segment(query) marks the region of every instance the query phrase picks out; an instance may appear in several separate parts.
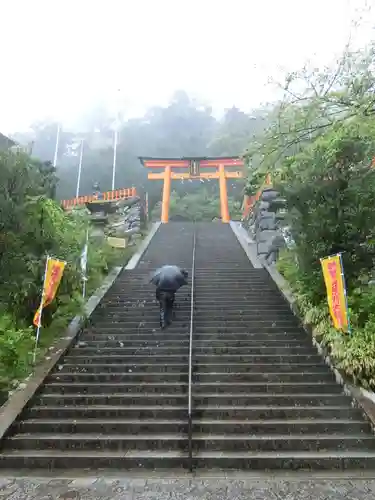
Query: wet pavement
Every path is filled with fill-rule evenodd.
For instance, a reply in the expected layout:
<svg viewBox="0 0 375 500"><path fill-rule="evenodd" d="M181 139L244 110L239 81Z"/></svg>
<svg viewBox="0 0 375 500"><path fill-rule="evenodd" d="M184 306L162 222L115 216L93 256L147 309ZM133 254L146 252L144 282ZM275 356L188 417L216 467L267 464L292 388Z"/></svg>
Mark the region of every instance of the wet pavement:
<svg viewBox="0 0 375 500"><path fill-rule="evenodd" d="M254 477L241 475L240 477L194 477L190 478L140 477L105 477L55 478L48 477L40 478L33 477L21 478L0 477L0 500L90 500L94 499L101 500L162 500L166 499L187 500L223 500L227 499L246 500L356 500L363 500L375 497L375 479L365 478L359 478L344 479L344 476L337 478L282 478Z"/></svg>

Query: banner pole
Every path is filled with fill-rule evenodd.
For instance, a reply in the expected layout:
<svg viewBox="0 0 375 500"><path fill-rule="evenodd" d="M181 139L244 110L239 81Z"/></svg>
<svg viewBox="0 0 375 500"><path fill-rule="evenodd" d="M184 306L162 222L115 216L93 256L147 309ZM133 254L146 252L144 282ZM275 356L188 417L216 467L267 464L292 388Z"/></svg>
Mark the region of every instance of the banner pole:
<svg viewBox="0 0 375 500"><path fill-rule="evenodd" d="M84 300L86 293L87 269L87 265L88 251L89 229L87 227L86 235L85 248L84 247L85 257L85 261L84 265L85 267L82 271L82 296Z"/></svg>
<svg viewBox="0 0 375 500"><path fill-rule="evenodd" d="M347 315L347 326L349 335L351 335L350 315L349 311L347 295L347 292L345 279L343 265L342 256L342 252L338 254L340 260L340 264L342 280L344 291L345 299L345 303Z"/></svg>
<svg viewBox="0 0 375 500"><path fill-rule="evenodd" d="M38 345L40 333L43 307L45 295L45 284L50 256L48 255L47 255L44 274L43 281L42 293L40 305L40 312L38 322L34 352L33 358L33 362L35 365L36 359L37 347Z"/></svg>

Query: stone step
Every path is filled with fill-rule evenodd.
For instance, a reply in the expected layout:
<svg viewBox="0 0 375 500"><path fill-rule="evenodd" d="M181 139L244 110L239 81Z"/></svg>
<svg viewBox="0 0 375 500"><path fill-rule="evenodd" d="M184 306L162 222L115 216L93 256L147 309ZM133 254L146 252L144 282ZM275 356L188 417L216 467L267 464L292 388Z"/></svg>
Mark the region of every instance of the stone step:
<svg viewBox="0 0 375 500"><path fill-rule="evenodd" d="M89 374L94 373L131 373L150 372L154 374L164 372L180 374L186 372L188 366L187 362L183 363L157 363L155 359L151 359L148 364L144 363L130 363L126 364L122 363L118 364L110 363L112 364L100 362L96 363L84 364L72 363L70 364L66 362L62 365L58 373L85 373Z"/></svg>
<svg viewBox="0 0 375 500"><path fill-rule="evenodd" d="M285 406L275 407L271 405L260 407L254 397L237 394L202 394L194 396L194 411L199 415L202 411L206 415L216 416L221 413L227 414L231 408L236 412L239 407L243 413L245 407L247 417L251 419L304 418L319 418L319 416L335 419L339 418L360 419L362 414L360 410L355 408L339 406L309 406L307 401L307 406ZM110 395L100 392L84 394L77 394L66 392L62 394L50 393L46 391L36 398L34 402L34 409L41 407L81 406L94 406L103 407L107 405L114 407L118 406L132 409L131 405L138 407L152 407L167 406L182 407L187 405L187 393L175 394L156 394L150 393L128 394L114 393ZM269 403L266 399L263 403ZM292 399L289 404L293 403Z"/></svg>
<svg viewBox="0 0 375 500"><path fill-rule="evenodd" d="M141 395L145 393L157 397L162 394L188 394L188 382L174 382L128 383L122 384L107 382L72 382L68 384L58 381L45 384L44 389L47 393L54 393L63 394L65 393L83 395L88 394L106 394L106 398L110 394L125 394Z"/></svg>
<svg viewBox="0 0 375 500"><path fill-rule="evenodd" d="M110 352L114 353L118 352L124 355L143 354L149 352L155 355L169 355L186 354L189 348L188 344L156 345L141 344L137 346L126 347L125 343L120 340L97 341L89 343L83 348L79 346L74 347L78 351L88 353L91 348L91 352L100 351L105 355ZM292 347L279 347L252 345L253 346L242 346L239 344L236 346L227 346L221 345L217 346L208 344L209 345L194 347L195 354L202 354L211 355L215 354L238 355L246 355L283 356L292 354L304 356L309 355L314 355L317 351L312 347L305 345L303 346L299 345Z"/></svg>
<svg viewBox="0 0 375 500"><path fill-rule="evenodd" d="M225 363L235 363L244 362L250 365L263 364L288 364L293 365L299 363L322 365L326 366L320 356L316 354L298 355L261 355L245 354L220 354L218 359ZM94 347L83 347L70 350L69 355L65 359L77 360L84 359L88 362L95 362L91 360L96 360L100 362L117 363L126 362L136 360L140 362L143 360L147 361L153 354L149 352L133 355L128 355L124 353L122 348L108 348L98 349ZM173 362L185 359L188 359L188 351L181 354L174 354L158 355L157 362ZM202 354L192 354L195 364L200 362L204 363L213 359L216 361L218 356L214 353Z"/></svg>
<svg viewBox="0 0 375 500"><path fill-rule="evenodd" d="M174 355L184 355L188 354L189 349L188 345L171 346L167 347L161 346L157 347L155 346L149 347L145 346L133 347L124 347L124 344L120 341L114 341L109 343L109 347L105 342L98 342L87 344L87 347L75 346L70 353L71 354L75 351L78 353L101 353L105 356L110 353L114 354L118 353L129 356L134 355L146 355L148 354L154 356L155 354L163 356Z"/></svg>
<svg viewBox="0 0 375 500"><path fill-rule="evenodd" d="M162 345L142 345L129 347L125 347L124 343L120 341L96 341L89 344L84 351L80 346L75 349L80 352L97 352L101 351L104 355L117 352L126 355L130 355L135 354L139 355L149 353L155 356L173 354L173 355L184 354L188 353L188 345L172 345L168 346ZM239 346L220 346L209 345L202 347L195 347L195 354L218 355L222 354L231 355L254 355L275 356L278 354L281 356L291 354L304 356L309 355L314 355L315 349L306 346L288 347L269 347Z"/></svg>
<svg viewBox="0 0 375 500"><path fill-rule="evenodd" d="M130 450L126 452L91 451L29 450L11 450L0 454L1 468L16 469L90 469L113 469L140 470L140 468L166 470L188 468L190 464L186 451L146 450ZM227 452L201 451L193 454L193 467L205 469L262 470L341 470L353 469L372 470L375 466L375 454L371 451L304 452L286 451L275 454L274 452Z"/></svg>
<svg viewBox="0 0 375 500"><path fill-rule="evenodd" d="M74 418L92 418L96 419L115 418L142 419L169 420L187 420L187 404L178 406L164 405L147 405L143 406L137 405L133 405L126 407L121 405L122 401L119 397L117 401L114 395L112 398L107 398L107 401L103 401L103 405L93 405L94 398L89 399L89 405L76 405L72 399L72 406L47 405L43 406L34 405L27 410L25 414L25 418L38 419L36 418L49 419ZM109 401L116 401L118 404L111 405Z"/></svg>
<svg viewBox="0 0 375 500"><path fill-rule="evenodd" d="M227 297L219 296L215 300L207 296L204 300L200 299L194 300L195 309L209 310L213 307L219 306L228 309L232 308L235 310L243 308L251 309L256 308L267 311L271 308L279 309L287 307L290 313L290 308L282 298L270 296L260 298L254 296L253 300L248 301L232 299L231 296ZM155 298L155 293L151 293L137 297L127 297L125 300L122 296L112 300L110 303L102 302L102 306L95 310L104 317L106 308L117 310L119 308L129 309L148 308L153 308L157 306ZM177 292L175 302L177 309L190 308L191 301L189 296L181 297Z"/></svg>
<svg viewBox="0 0 375 500"><path fill-rule="evenodd" d="M62 451L66 450L93 451L99 450L114 451L122 451L126 453L129 450L188 450L188 440L187 433L178 433L170 434L162 433L158 434L134 435L119 434L99 435L90 435L86 433L78 434L67 434L53 433L49 435L42 433L31 435L21 434L5 440L4 444L5 450L9 449L28 450L53 450L55 441L59 440L59 449Z"/></svg>
<svg viewBox="0 0 375 500"><path fill-rule="evenodd" d="M285 382L300 382L317 383L325 381L330 382L334 382L334 375L328 369L316 372L268 372L259 373L248 370L248 366L245 364L241 366L233 365L221 366L219 364L211 366L207 364L203 370L196 366L194 368L194 381L227 381L272 382L281 384ZM129 379L128 374L141 377L144 372L146 381L149 374L155 377L159 374L172 379L176 379L175 375L182 376L186 375L187 364L154 364L146 365L135 364L123 365L106 364L62 365L60 370L55 374L51 375L53 379L59 379L62 374L70 380L72 378L68 376L94 375L99 377L104 373L106 379L109 374L121 381L125 381Z"/></svg>
<svg viewBox="0 0 375 500"><path fill-rule="evenodd" d="M302 355L315 354L316 350L311 346L306 345L302 346L301 345L290 347L278 347L254 345L255 346L220 346L209 345L202 347L195 347L195 354L209 354L213 353L220 354L250 354L257 355L261 354L268 355L283 355L294 354L296 355L300 354Z"/></svg>
<svg viewBox="0 0 375 500"><path fill-rule="evenodd" d="M272 324L259 324L248 323L245 325L239 326L238 324L232 325L228 325L221 323L220 326L205 326L203 327L195 325L195 329L200 333L214 334L251 333L261 334L262 332L279 334L287 332L290 333L301 334L301 328L295 324L279 327ZM128 327L127 324L117 322L109 323L107 322L103 324L93 325L89 327L90 331L94 332L98 331L110 334L125 332L129 332L129 334L148 334L160 332L160 326L146 326L144 325L138 328ZM170 334L179 334L183 335L188 333L190 325L187 322L183 329L175 324L173 322L167 331Z"/></svg>
<svg viewBox="0 0 375 500"><path fill-rule="evenodd" d="M228 339L224 341L218 338L204 339L197 338L193 339L193 350L207 346L212 347L254 347L262 346L267 347L281 347L285 348L292 347L306 347L311 348L311 343L308 338L294 339L278 339L266 338L262 340L244 339ZM189 337L183 336L179 339L157 339L141 340L129 339L127 334L105 335L107 334L86 334L83 341L90 343L104 343L110 345L121 341L125 347L160 346L176 346L189 344Z"/></svg>
<svg viewBox="0 0 375 500"><path fill-rule="evenodd" d="M98 387L98 391L94 393L81 393L79 394L69 391L69 387L65 386L66 390L64 393L56 393L47 391L47 386L43 393L35 399L34 406L63 406L80 405L86 406L90 405L103 406L107 404L114 406L118 405L153 406L164 406L168 405L173 406L187 406L188 396L187 391L179 393L162 393L158 394L152 393L142 393L130 394L118 392L107 394Z"/></svg>
<svg viewBox="0 0 375 500"><path fill-rule="evenodd" d="M342 388L339 384L325 382L312 384L308 382L274 383L258 383L225 381L211 381L213 382L193 383L194 391L195 393L204 392L218 392L253 393L260 394L258 393L269 394L281 394L304 395L307 397L311 394L320 394L321 398L325 394L342 394Z"/></svg>
<svg viewBox="0 0 375 500"><path fill-rule="evenodd" d="M41 432L53 433L57 432L66 433L86 432L99 433L124 433L128 432L137 433L147 433L156 426L159 432L176 432L180 429L187 430L187 418L179 420L148 420L143 418L142 420L121 418L112 410L113 418L102 418L98 420L94 418L77 419L67 418L56 419L32 418L20 421L16 428L16 432L24 433ZM317 419L326 421L337 419L338 414L344 421L351 420L360 421L362 417L360 410L343 406L307 407L287 407L257 406L249 409L248 416L250 420L269 420L273 422L287 419L296 420ZM201 418L194 418L195 430L210 431L210 420L206 425ZM215 420L213 428L223 428L231 423ZM234 432L241 428L244 433L248 433L252 423L247 426L242 422ZM207 401L212 400L208 396ZM150 404L154 403L151 398Z"/></svg>
<svg viewBox="0 0 375 500"><path fill-rule="evenodd" d="M279 309L277 310L273 309L272 311L252 309L244 307L241 311L225 311L217 305L215 307L194 311L195 322L199 323L202 321L214 320L216 322L218 319L225 322L234 321L242 322L247 321L252 321L259 318L262 319L266 315L268 321L284 321L286 310ZM138 311L134 309L130 310L112 310L105 315L105 320L115 320L119 322L129 323L144 320L150 321L154 320L159 311L158 304L148 309L142 308ZM186 318L190 318L190 309L175 308L174 312L175 316L175 320L183 322ZM104 315L97 318L104 319ZM293 320L297 323L297 318Z"/></svg>
<svg viewBox="0 0 375 500"><path fill-rule="evenodd" d="M247 382L255 384L255 383L278 384L281 386L285 383L291 384L295 383L308 384L315 387L325 383L331 383L335 382L333 374L331 372L327 371L323 373L307 373L309 372L301 373L288 372L286 373L262 373L246 372L227 371L221 370L223 371L212 371L203 373L198 371L194 371L194 381L206 383L211 381L220 382L229 382L233 383L238 382Z"/></svg>
<svg viewBox="0 0 375 500"><path fill-rule="evenodd" d="M283 319L275 320L267 315L267 319L247 319L247 320L240 318L225 320L215 319L215 313L213 313L211 318L207 317L202 325L203 321L202 320L194 326L199 330L203 326L214 328L216 328L219 333L225 325L226 330L232 327L237 328L243 325L251 331L262 327L267 329L276 328L282 331L285 331L291 327L298 326L297 321L294 317ZM100 322L100 327L103 328L110 327L114 328L116 326L127 330L131 329L139 331L147 327L148 331L151 328L159 329L158 315L157 314L147 322L139 321L130 321L118 319L114 317L110 318L109 316ZM179 322L177 317L177 321L175 321L169 331L184 327L190 327L190 325L184 323L184 321Z"/></svg>
<svg viewBox="0 0 375 500"><path fill-rule="evenodd" d="M278 435L246 436L242 434L220 435L210 433L198 435L194 438L193 445L200 451L204 450L217 451L256 451L260 452L298 451L329 451L338 452L342 450L366 451L375 450L375 438L367 435L355 434L349 436L345 434L328 434ZM115 433L103 435L84 433L65 434L57 433L48 434L44 433L37 433L31 436L27 434L20 434L5 440L4 445L5 450L9 449L28 450L45 450L54 449L54 444L58 439L61 450L69 450L92 451L103 449L110 451L149 450L179 450L186 451L188 447L188 435L184 433L137 434L139 435Z"/></svg>
<svg viewBox="0 0 375 500"><path fill-rule="evenodd" d="M220 341L224 344L230 341L252 341L256 342L279 341L307 341L311 344L311 338L307 336L304 332L298 333L291 333L287 331L274 333L270 332L258 333L248 333L244 332L234 333L206 333L194 332L193 337L193 342L213 341L217 342ZM114 337L115 339L124 338L129 341L137 341L141 342L156 341L189 341L189 332L177 333L171 333L159 330L151 333L127 333L125 334L120 331L113 333L109 333L103 330L95 329L87 330L79 338L86 341L92 336L104 336Z"/></svg>
<svg viewBox="0 0 375 500"><path fill-rule="evenodd" d="M249 303L243 301L239 302L228 297L227 301L222 299L217 302L209 299L203 301L194 299L194 312L210 312L211 309L219 304L223 310L234 313L239 313L244 310L250 311L254 309L267 312L271 309L278 311L285 311L290 313L290 307L285 301L281 300L270 302L266 302L254 301ZM101 307L99 307L95 310L95 314L99 317L104 317L107 311L111 313L122 312L134 313L142 311L153 311L158 304L154 294L140 299L131 299L124 301L119 300ZM191 302L187 296L182 301L180 296L177 293L174 306L177 311L190 311Z"/></svg>
<svg viewBox="0 0 375 500"><path fill-rule="evenodd" d="M249 266L249 261L245 261L247 266L237 265L236 262L227 266L221 266L220 269L215 269L214 267L201 265L201 267L195 269L195 274L196 278L207 276L215 275L220 277L221 275L236 276L240 277L245 276L254 280L269 280L268 273L265 269L255 269ZM117 283L121 283L125 284L129 282L129 278L134 279L140 279L149 280L156 268L152 266L151 271L143 269L137 268L133 270L125 270L124 273L119 276Z"/></svg>
<svg viewBox="0 0 375 500"><path fill-rule="evenodd" d="M147 346L151 347L156 346L172 347L189 346L189 339L187 334L181 335L181 339L168 339L164 340L155 338L150 340L135 340L129 339L127 334L118 334L114 335L108 334L86 334L85 337L81 336L79 340L86 342L90 344L95 344L110 345L122 343L124 347L142 347Z"/></svg>
<svg viewBox="0 0 375 500"><path fill-rule="evenodd" d="M64 364L68 363L72 364L76 363L86 365L98 363L101 364L128 364L133 363L138 364L149 364L150 360L165 364L174 363L184 363L186 367L189 358L187 351L185 354L169 355L159 356L155 359L148 354L144 355L138 355L122 356L121 354L117 355L109 355L98 353L90 355L80 355L79 351L76 355L70 352L69 355L64 357Z"/></svg>
<svg viewBox="0 0 375 500"><path fill-rule="evenodd" d="M303 393L304 385L299 392L289 394L284 391L276 392L280 388L280 384L272 384L269 391L261 392L265 385L257 384L254 392L254 384L244 383L227 383L211 382L209 383L194 383L193 388L193 394L198 398L202 394L213 394L222 395L229 398L242 396L247 399L250 405L257 405L257 401L267 400L268 404L293 404L302 405L306 404L319 405L321 400L323 404L350 404L350 398L342 394L341 390L334 389L334 393L310 392L306 394ZM142 394L146 393L155 394L187 394L188 390L188 382L179 381L177 382L164 382L142 383L132 382L121 384L114 382L72 382L68 384L58 381L48 383L44 386L49 393L57 393L62 394L65 389L68 394L106 394L106 396L116 394L120 395L129 394ZM314 388L320 389L319 385Z"/></svg>
<svg viewBox="0 0 375 500"><path fill-rule="evenodd" d="M182 381L186 382L188 379L188 372L186 367L184 372L141 372L131 371L119 373L99 372L92 373L76 372L72 373L56 372L49 375L46 381L58 381L66 383L75 382L100 382L98 383L107 382L125 383L134 382L152 382L156 380L160 382L175 382Z"/></svg>
<svg viewBox="0 0 375 500"><path fill-rule="evenodd" d="M294 451L273 452L250 452L237 451L228 452L208 451L198 452L193 461L194 467L198 469L254 470L268 471L273 470L298 471L296 470L307 471L362 470L373 470L375 466L375 454L372 450L368 451L359 450L355 451L348 450L342 451Z"/></svg>
<svg viewBox="0 0 375 500"><path fill-rule="evenodd" d="M311 364L260 364L238 363L215 363L210 360L204 361L195 361L194 366L195 373L209 373L215 370L222 372L235 373L252 373L256 376L264 374L274 376L291 374L303 377L308 374L316 374L317 377L321 375L324 377L328 375L332 378L332 375L328 367L323 364L319 365ZM85 371L86 373L90 373L94 371L107 372L107 371L116 372L128 371L129 368L136 372L143 371L164 371L179 372L186 368L189 359L186 358L185 362L177 363L173 361L166 363L158 363L160 358L149 360L142 358L142 362L129 358L127 362L120 362L116 363L100 358L87 358L91 362L82 362L82 360L77 358L71 358L66 360L60 371L65 372ZM219 362L220 358L214 360Z"/></svg>
<svg viewBox="0 0 375 500"><path fill-rule="evenodd" d="M194 410L193 425L194 434L203 432L232 433L242 433L254 435L275 434L334 433L369 433L372 437L370 424L358 416L347 419L341 418L311 418L307 410L300 418L293 419L259 418L259 411L255 420L250 419L254 412L247 406L213 406L201 405ZM75 405L74 400L70 406L34 406L27 411L24 419L40 420L87 419L91 421L113 419L122 419L139 421L147 420L149 429L152 433L153 423L175 420L187 422L187 412L186 407L166 405L144 406L135 405L131 406L111 405L112 400L102 405L95 405L91 402L87 405Z"/></svg>

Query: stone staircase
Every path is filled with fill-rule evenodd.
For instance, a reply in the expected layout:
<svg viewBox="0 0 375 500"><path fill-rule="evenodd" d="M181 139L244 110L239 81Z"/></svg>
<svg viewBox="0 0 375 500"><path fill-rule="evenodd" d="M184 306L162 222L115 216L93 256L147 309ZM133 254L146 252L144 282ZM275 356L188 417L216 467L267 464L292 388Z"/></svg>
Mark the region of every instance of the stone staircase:
<svg viewBox="0 0 375 500"><path fill-rule="evenodd" d="M184 287L179 291L177 317L172 326L165 332L160 331L158 307L154 301L155 289L149 282L151 272L164 263L176 262L190 270L192 263L193 239L193 225L177 226L169 224L158 230L138 267L133 271L123 271L91 318L91 323L81 334L76 345L71 348L16 424L13 435L6 439L0 458L2 467L13 468L133 468L180 467L186 465L188 384L188 363L190 316L190 287Z"/></svg>
<svg viewBox="0 0 375 500"><path fill-rule="evenodd" d="M206 224L197 227L194 332L193 423L193 442L197 467L247 469L318 469L363 468L375 466L375 440L369 424L358 409L352 408L350 398L344 395L341 386L337 384L331 371L317 353L306 333L301 327L265 269L253 269L229 226Z"/></svg>
<svg viewBox="0 0 375 500"><path fill-rule="evenodd" d="M187 286L178 292L176 319L167 331L160 331L153 287L148 284L150 272L164 263L176 263L190 270L192 263L193 235L196 230L196 255L192 400L193 404L193 462L197 468L250 469L306 469L371 468L375 466L375 441L369 424L339 386L264 270L253 268L229 226L220 223L194 224L170 223L159 228L137 269L122 273L91 318L91 323L80 335L78 341L68 352L15 423L9 436L3 441L0 456L2 468L27 469L53 468L80 469L112 468L117 469L162 468L167 469L188 467L188 364L190 317L190 290Z"/></svg>

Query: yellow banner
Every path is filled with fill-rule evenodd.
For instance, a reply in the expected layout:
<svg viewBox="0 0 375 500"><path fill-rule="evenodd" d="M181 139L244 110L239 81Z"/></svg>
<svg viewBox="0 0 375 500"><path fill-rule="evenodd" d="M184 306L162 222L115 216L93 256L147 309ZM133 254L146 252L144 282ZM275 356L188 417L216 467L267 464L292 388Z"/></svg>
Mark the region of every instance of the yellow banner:
<svg viewBox="0 0 375 500"><path fill-rule="evenodd" d="M66 263L67 262L61 261L56 259L48 258L45 275L43 287L42 303L39 307L34 316L33 323L37 328L39 325L40 318L43 308L50 304L54 299L62 277Z"/></svg>
<svg viewBox="0 0 375 500"><path fill-rule="evenodd" d="M344 331L348 331L349 324L344 280L342 264L340 255L336 255L321 259L321 263L327 292L327 299L331 316L336 329Z"/></svg>

